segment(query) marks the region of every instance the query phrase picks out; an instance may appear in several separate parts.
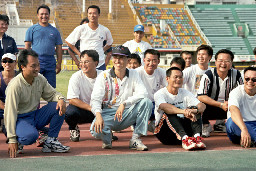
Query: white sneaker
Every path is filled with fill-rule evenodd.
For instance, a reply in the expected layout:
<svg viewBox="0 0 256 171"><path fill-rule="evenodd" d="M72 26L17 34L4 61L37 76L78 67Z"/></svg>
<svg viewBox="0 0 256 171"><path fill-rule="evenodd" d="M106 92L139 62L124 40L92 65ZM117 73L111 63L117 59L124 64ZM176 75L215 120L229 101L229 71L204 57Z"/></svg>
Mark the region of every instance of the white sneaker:
<svg viewBox="0 0 256 171"><path fill-rule="evenodd" d="M74 130L70 130L70 140L74 142L78 142L80 139L80 131L78 126L76 126Z"/></svg>
<svg viewBox="0 0 256 171"><path fill-rule="evenodd" d="M140 151L147 151L148 150L147 146L144 145L140 139L131 140L133 139L131 139L129 144L129 148L132 149Z"/></svg>
<svg viewBox="0 0 256 171"><path fill-rule="evenodd" d="M108 144L105 144L103 141L102 148L105 149L112 149L112 143Z"/></svg>
<svg viewBox="0 0 256 171"><path fill-rule="evenodd" d="M60 143L57 138L55 138L51 141L48 141L48 138L45 142L43 146L42 151L43 152L47 153L52 152L62 153L67 152L71 149L70 148L69 146L65 146Z"/></svg>
<svg viewBox="0 0 256 171"><path fill-rule="evenodd" d="M148 125L148 131L154 133L155 127L155 120L152 120Z"/></svg>
<svg viewBox="0 0 256 171"><path fill-rule="evenodd" d="M212 132L212 126L209 124L203 124L202 131L202 137L210 137L210 133Z"/></svg>

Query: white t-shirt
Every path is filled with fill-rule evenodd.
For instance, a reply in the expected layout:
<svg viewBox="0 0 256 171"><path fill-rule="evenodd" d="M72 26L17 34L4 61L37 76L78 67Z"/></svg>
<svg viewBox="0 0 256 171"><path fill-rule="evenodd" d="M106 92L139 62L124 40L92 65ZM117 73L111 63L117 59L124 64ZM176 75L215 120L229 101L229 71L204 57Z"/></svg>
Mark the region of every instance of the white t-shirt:
<svg viewBox="0 0 256 171"><path fill-rule="evenodd" d="M131 40L126 42L122 45L129 48L128 49L131 51L129 52L137 54L140 56L142 65L144 65L143 58L144 60L144 52L148 49L152 49L151 45L148 43L144 41L142 41L139 43L138 44L135 40Z"/></svg>
<svg viewBox="0 0 256 171"><path fill-rule="evenodd" d="M142 67L136 68L136 70L139 74L141 78L141 79L145 86L148 93L148 97L153 103L154 99L154 93L158 91L159 89L164 87L167 86L166 75L166 71L163 69L159 67L156 69L155 69L153 74L151 75L147 74L144 68L144 66L140 66Z"/></svg>
<svg viewBox="0 0 256 171"><path fill-rule="evenodd" d="M164 111L160 109L159 108L160 104L165 103L171 104L180 109L185 109L191 106L197 106L200 102L192 93L183 88L180 88L177 95L170 94L166 87L164 87L155 93L154 97L155 103L155 111L157 111L157 113L155 113L156 125L158 124L160 120L163 115ZM178 116L183 117L184 117L183 114L178 114Z"/></svg>
<svg viewBox="0 0 256 171"><path fill-rule="evenodd" d="M96 30L92 30L89 26L88 24L84 24L75 28L71 34L66 38L66 41L73 45L75 45L78 40L80 40L80 52L82 52L84 50L95 50L98 52L99 56L99 62L98 67L99 67L105 63L105 57L103 47L103 41L106 40L107 40L107 45L112 45L113 41L113 39L110 30L106 27L100 24L99 24L97 29Z"/></svg>
<svg viewBox="0 0 256 171"><path fill-rule="evenodd" d="M189 91L196 96L197 96L199 87L200 85L200 81L202 77L206 71L212 69L209 66L207 70L201 70L197 63L196 65L192 65L192 66L187 68L184 70L183 71L183 85L185 89Z"/></svg>
<svg viewBox="0 0 256 171"><path fill-rule="evenodd" d="M69 81L67 96L67 99L72 99L76 98L88 104L90 104L91 99L91 95L94 85L96 78L92 79L93 78L89 78L82 72L84 71L80 70L78 71L72 75ZM95 70L97 71L97 75L103 71L100 70Z"/></svg>
<svg viewBox="0 0 256 171"><path fill-rule="evenodd" d="M229 95L228 105L229 109L231 105L235 106L239 108L241 114L244 121L256 121L256 95L252 96L250 96L245 92L244 85L239 85L239 86L232 90ZM229 110L227 115L229 119L231 116L231 114Z"/></svg>

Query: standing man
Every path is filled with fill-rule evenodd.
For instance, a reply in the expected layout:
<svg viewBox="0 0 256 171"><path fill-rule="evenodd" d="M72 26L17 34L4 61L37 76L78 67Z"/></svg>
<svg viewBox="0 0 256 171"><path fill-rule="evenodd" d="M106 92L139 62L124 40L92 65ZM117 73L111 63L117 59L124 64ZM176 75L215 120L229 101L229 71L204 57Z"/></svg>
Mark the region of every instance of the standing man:
<svg viewBox="0 0 256 171"><path fill-rule="evenodd" d="M144 52L148 49L152 49L151 45L148 43L142 40L142 39L144 36L144 26L142 25L136 25L134 28L134 34L133 32L134 38L135 39L125 42L123 45L123 46L128 47L131 53L135 53L139 55L141 59L142 65L144 65L144 61L143 61L145 54L144 56Z"/></svg>
<svg viewBox="0 0 256 171"><path fill-rule="evenodd" d="M107 149L112 149L112 143L111 130L116 131L120 131L136 123L136 126L133 132L132 138L130 141L129 148L141 151L149 150L148 149L139 138L143 135L147 135L147 126L149 118L151 114L152 108L152 104L150 100L146 98L147 96L147 92L138 74L135 70L126 68L127 64L129 60L130 52L128 48L123 46L116 46L112 52L114 65L112 69L104 71L98 76L94 85L93 91L91 97L91 110L94 114L95 118L91 126L91 132L94 137L102 139L103 143L102 148Z"/></svg>
<svg viewBox="0 0 256 171"><path fill-rule="evenodd" d="M217 119L214 127L214 131L219 132L226 132L225 121L227 117L228 103L229 95L230 91L239 85L243 83L241 75L239 71L231 68L234 57L234 55L231 51L226 49L222 49L217 52L215 56L215 62L216 68L206 71L202 78L200 83L200 87L198 91L198 99L202 102L206 104L206 109L202 115L203 127L203 137L209 137L212 128L209 122L209 120L213 119Z"/></svg>
<svg viewBox="0 0 256 171"><path fill-rule="evenodd" d="M170 67L176 67L180 69L181 69L182 72L185 68L185 62L183 58L179 57L174 57L176 58L173 58L170 64Z"/></svg>
<svg viewBox="0 0 256 171"><path fill-rule="evenodd" d="M228 102L229 111L228 112L228 119L226 124L227 128L227 134L230 140L234 143L241 144L241 146L246 148L256 145L256 67L249 67L244 70L244 85L240 85L231 91Z"/></svg>
<svg viewBox="0 0 256 171"><path fill-rule="evenodd" d="M75 55L74 51L69 47L68 50L68 52L70 56L74 61L78 68L80 68L80 63L76 56ZM84 24L89 23L88 17L84 18L80 23L80 25ZM75 47L80 51L80 40L79 40L75 43Z"/></svg>
<svg viewBox="0 0 256 171"><path fill-rule="evenodd" d="M47 82L46 78L39 74L40 67L39 63L38 56L33 50L28 50L22 50L19 55L18 62L19 70L22 72L10 81L6 90L6 100L4 114L4 118L8 141L9 145L8 150L11 158L16 157L18 147L18 143L22 145L29 145L34 143L38 137L38 131L50 123L50 129L49 127L48 137L43 145L42 152L67 152L70 148L61 144L57 139L60 130L64 120L64 115L66 108L65 98L59 93ZM38 105L40 102L40 97L49 102L48 104L37 110Z"/></svg>
<svg viewBox="0 0 256 171"><path fill-rule="evenodd" d="M194 65L183 70L183 79L184 77L183 85L184 83L184 88L189 91L196 96L197 96L197 92L199 88L201 78L206 71L211 69L212 68L208 67L208 64L211 59L213 54L213 50L210 46L206 45L202 45L198 47L196 51L197 53L197 60L198 64Z"/></svg>
<svg viewBox="0 0 256 171"><path fill-rule="evenodd" d="M62 42L60 34L58 30L50 24L49 25L50 13L50 8L46 5L42 5L38 7L37 11L37 15L39 22L36 24L32 26L27 30L25 40L25 49L30 49L32 46L32 48L39 56L40 68L40 72L48 81L52 87L56 88L56 74L57 74L61 71L62 55ZM56 46L57 64L56 66L56 61L54 56L55 52L55 48Z"/></svg>
<svg viewBox="0 0 256 171"><path fill-rule="evenodd" d="M104 52L110 48L113 42L113 39L111 33L108 28L104 27L103 25L99 24L98 20L100 16L100 9L99 7L95 5L90 5L87 10L89 22L88 24L84 24L79 26L75 28L71 34L66 38L66 42L69 47L79 56L80 56L80 52L84 51L85 50L95 50L98 52L99 56L99 63L97 67L97 69L102 70L106 70L105 59L105 57ZM75 47L75 43L79 40L80 40L80 51L79 50ZM107 42L105 46L103 48L103 41L106 40Z"/></svg>
<svg viewBox="0 0 256 171"><path fill-rule="evenodd" d="M188 51L182 51L180 55L185 61L185 68L187 68L191 66L192 64L192 54L193 56L192 52Z"/></svg>
<svg viewBox="0 0 256 171"><path fill-rule="evenodd" d="M81 53L80 62L80 66L81 70L78 71L72 75L69 81L68 91L67 96L68 101L69 99L69 105L66 112L65 117L65 121L69 125L70 135L70 140L76 142L80 140L80 131L77 123L90 123L94 120L94 115L91 111L90 100L91 102L91 95L95 81L97 76L102 71L96 69L99 62L99 57L98 53L94 50L85 50Z"/></svg>
<svg viewBox="0 0 256 171"><path fill-rule="evenodd" d="M1 60L3 55L7 53L10 53L15 55L19 52L18 51L15 40L11 37L5 34L6 30L7 31L9 23L9 17L6 15L1 15L0 13L0 60ZM4 69L0 63L0 71L3 71Z"/></svg>

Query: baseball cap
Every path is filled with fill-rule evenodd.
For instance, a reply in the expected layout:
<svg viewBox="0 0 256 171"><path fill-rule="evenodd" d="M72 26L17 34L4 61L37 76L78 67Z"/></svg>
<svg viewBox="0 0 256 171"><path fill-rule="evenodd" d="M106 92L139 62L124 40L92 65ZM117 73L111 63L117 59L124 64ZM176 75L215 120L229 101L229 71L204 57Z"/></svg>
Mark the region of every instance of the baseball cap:
<svg viewBox="0 0 256 171"><path fill-rule="evenodd" d="M128 48L129 47L125 47L121 45L119 46L117 46L112 49L112 55L120 55L129 57L131 54Z"/></svg>
<svg viewBox="0 0 256 171"><path fill-rule="evenodd" d="M139 31L145 32L144 31L144 26L142 25L136 25L134 28L134 32Z"/></svg>
<svg viewBox="0 0 256 171"><path fill-rule="evenodd" d="M8 58L16 61L16 56L15 55L10 53L7 53L2 56L2 60L6 58Z"/></svg>

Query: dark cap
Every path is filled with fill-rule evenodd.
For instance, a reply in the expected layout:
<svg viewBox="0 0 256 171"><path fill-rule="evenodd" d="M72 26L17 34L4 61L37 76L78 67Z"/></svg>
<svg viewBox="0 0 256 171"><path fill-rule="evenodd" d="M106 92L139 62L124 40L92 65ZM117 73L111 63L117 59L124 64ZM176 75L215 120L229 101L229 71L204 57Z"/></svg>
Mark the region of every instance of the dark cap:
<svg viewBox="0 0 256 171"><path fill-rule="evenodd" d="M130 57L131 54L128 48L129 47L125 47L121 45L119 46L117 46L112 49L112 55L120 55Z"/></svg>

